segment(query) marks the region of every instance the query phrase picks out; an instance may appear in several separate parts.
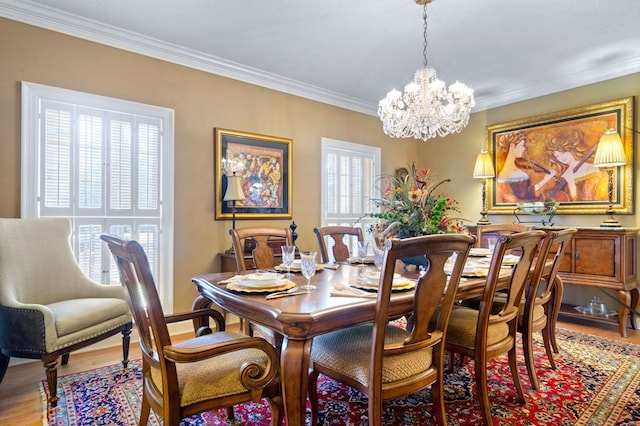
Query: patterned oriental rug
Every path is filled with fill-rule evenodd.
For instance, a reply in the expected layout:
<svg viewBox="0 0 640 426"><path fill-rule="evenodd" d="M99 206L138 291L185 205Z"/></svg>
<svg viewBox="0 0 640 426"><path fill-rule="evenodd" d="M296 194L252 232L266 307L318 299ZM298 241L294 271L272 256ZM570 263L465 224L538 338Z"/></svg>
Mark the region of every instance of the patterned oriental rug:
<svg viewBox="0 0 640 426"><path fill-rule="evenodd" d="M511 379L506 354L489 362L489 387L495 425L640 425L640 346L558 330L558 337L562 352L555 357L557 368L556 372L550 369L540 341L536 339L537 367L541 387L539 391L528 390L526 404L517 404L514 399L516 392ZM130 368L123 370L119 364L58 378L60 398L57 408L48 410L47 419L50 426L101 425L135 425L141 406L141 361L130 362ZM367 400L362 394L321 375L319 384L320 406L320 425L367 425ZM473 367L470 363L445 373L445 385L447 414L449 425L482 425L479 406L476 402ZM430 389L385 403L384 421L388 425L432 425ZM249 425L269 425L270 412L266 403L236 406L236 424ZM180 425L224 425L226 414L223 409L184 419ZM520 359L522 381L526 389L529 385L523 359ZM48 396L44 380L40 386L45 411ZM149 425L161 424L152 412Z"/></svg>

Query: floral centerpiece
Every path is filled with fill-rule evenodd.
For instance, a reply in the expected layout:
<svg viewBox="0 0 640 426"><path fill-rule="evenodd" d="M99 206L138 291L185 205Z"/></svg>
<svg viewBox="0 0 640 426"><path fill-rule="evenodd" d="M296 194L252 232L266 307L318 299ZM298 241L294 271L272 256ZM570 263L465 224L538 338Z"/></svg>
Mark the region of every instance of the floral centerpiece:
<svg viewBox="0 0 640 426"><path fill-rule="evenodd" d="M458 202L441 193L437 192L442 184L449 182L451 179L433 180L429 170L416 168L414 163L404 169L400 169L393 175L385 175L381 177L382 191L382 198L372 200L375 205L380 208L380 212L370 213L369 216L380 220L374 231L377 241L379 236L385 238L393 235L399 238L404 238L423 235L466 232L461 220L453 216L452 212L459 212Z"/></svg>

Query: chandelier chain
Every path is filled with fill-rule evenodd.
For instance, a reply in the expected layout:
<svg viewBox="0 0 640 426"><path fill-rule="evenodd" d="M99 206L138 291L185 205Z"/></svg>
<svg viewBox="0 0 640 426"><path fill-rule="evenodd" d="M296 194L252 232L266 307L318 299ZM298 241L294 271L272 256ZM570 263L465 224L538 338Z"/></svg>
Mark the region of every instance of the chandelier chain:
<svg viewBox="0 0 640 426"><path fill-rule="evenodd" d="M424 68L427 68L428 64L427 49L428 45L427 36L427 31L428 27L427 22L427 3L424 4L423 15L423 37L424 41L423 46L423 60Z"/></svg>

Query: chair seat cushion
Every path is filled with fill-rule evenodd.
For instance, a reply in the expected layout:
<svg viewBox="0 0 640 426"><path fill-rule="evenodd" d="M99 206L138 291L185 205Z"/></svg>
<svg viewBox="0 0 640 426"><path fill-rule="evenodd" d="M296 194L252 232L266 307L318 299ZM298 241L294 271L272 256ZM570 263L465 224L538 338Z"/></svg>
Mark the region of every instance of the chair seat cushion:
<svg viewBox="0 0 640 426"><path fill-rule="evenodd" d="M122 299L112 298L84 298L82 299L73 299L53 303L45 306L52 311L55 322L56 331L58 336L63 336L104 323L110 320L124 315L128 315L129 310L126 301Z"/></svg>
<svg viewBox="0 0 640 426"><path fill-rule="evenodd" d="M367 324L348 328L314 337L311 353L311 358L314 366L322 366L344 375L364 385L368 385L372 334L372 324ZM432 347L404 355L388 356L384 358L382 370L382 383L388 383L408 378L426 371L432 367ZM403 341L410 335L407 331L391 325L387 325L384 344L398 343Z"/></svg>
<svg viewBox="0 0 640 426"><path fill-rule="evenodd" d="M472 349L475 344L478 317L479 311L462 306L454 306L447 329L446 342L450 343ZM505 323L497 323L489 326L487 334L487 345L490 346L503 340L508 337L509 333L508 325Z"/></svg>
<svg viewBox="0 0 640 426"><path fill-rule="evenodd" d="M204 400L247 392L247 388L242 383L240 379L241 368L243 364L249 362L255 363L264 370L268 365L268 357L259 349L243 349L197 362L183 363L176 364L176 368L180 395L180 406L186 406ZM179 343L174 346L184 348L195 348L238 339L246 339L247 335L231 332L218 332L202 336ZM152 378L157 388L162 389L162 379L160 370L151 368Z"/></svg>

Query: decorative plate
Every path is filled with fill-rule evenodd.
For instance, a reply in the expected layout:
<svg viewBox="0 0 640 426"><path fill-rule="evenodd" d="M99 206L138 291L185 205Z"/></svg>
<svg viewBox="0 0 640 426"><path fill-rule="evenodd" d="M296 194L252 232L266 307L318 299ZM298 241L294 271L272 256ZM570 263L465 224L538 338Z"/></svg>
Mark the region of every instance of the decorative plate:
<svg viewBox="0 0 640 426"><path fill-rule="evenodd" d="M279 283L274 285L268 286L261 286L257 287L252 285L246 286L243 281L237 281L231 282L227 285L227 289L238 292L249 293L270 293L278 291L283 291L295 287L295 283L285 279Z"/></svg>

